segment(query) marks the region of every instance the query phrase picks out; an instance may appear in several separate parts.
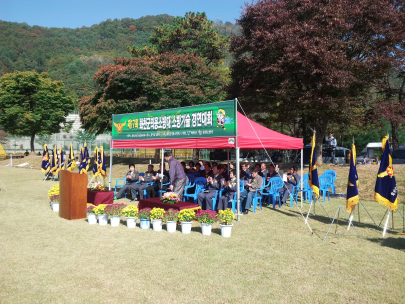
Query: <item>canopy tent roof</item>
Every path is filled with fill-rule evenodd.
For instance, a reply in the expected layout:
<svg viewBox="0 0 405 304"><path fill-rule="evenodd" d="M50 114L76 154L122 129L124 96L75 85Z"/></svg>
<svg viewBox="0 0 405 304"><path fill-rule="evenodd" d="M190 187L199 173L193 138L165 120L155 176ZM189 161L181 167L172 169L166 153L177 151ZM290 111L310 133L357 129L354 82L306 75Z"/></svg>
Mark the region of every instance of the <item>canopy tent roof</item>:
<svg viewBox="0 0 405 304"><path fill-rule="evenodd" d="M303 149L303 139L289 136L282 134L267 128L249 119L238 111L237 116L237 146L241 149L259 149L263 148L270 149ZM236 143L233 137L215 137L211 138L206 138L154 139L142 139L112 140L112 148L116 149L129 148L180 149L188 149L192 148L203 149L235 149Z"/></svg>

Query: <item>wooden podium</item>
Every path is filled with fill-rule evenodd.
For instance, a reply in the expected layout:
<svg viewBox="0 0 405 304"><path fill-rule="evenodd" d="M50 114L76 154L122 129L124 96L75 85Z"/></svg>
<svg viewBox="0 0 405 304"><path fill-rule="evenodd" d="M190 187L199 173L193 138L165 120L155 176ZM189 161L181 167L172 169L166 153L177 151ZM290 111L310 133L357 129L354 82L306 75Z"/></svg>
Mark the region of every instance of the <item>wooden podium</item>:
<svg viewBox="0 0 405 304"><path fill-rule="evenodd" d="M69 220L86 218L87 196L87 186L88 178L87 174L72 173L66 170L63 170L59 172L60 174L60 201L59 216L65 219Z"/></svg>

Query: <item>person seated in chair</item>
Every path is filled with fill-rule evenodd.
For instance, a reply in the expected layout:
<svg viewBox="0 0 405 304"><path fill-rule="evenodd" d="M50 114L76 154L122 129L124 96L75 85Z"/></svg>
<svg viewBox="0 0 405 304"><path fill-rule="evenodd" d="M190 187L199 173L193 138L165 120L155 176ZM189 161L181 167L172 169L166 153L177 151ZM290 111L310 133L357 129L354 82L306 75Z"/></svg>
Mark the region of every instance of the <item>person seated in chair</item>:
<svg viewBox="0 0 405 304"><path fill-rule="evenodd" d="M157 174L153 176L153 180L156 182L153 185L149 186L145 189L148 198L151 198L158 197L158 191L160 190L161 186L162 176L160 172L161 172L161 166L160 164L159 169L159 170ZM165 168L165 163L163 166L163 184L165 184L169 183L170 179L169 173L167 172ZM168 187L169 186L165 185L162 188L163 191L167 191Z"/></svg>
<svg viewBox="0 0 405 304"><path fill-rule="evenodd" d="M144 198L144 194L143 190L147 188L148 186L147 184L152 182L154 181L153 177L157 174L153 171L153 165L148 165L148 171L146 171L144 177L140 176L139 179L141 182L142 183L135 184L135 186L131 188L131 194L135 201L136 197L137 199L136 192L138 189L139 199L140 200Z"/></svg>
<svg viewBox="0 0 405 304"><path fill-rule="evenodd" d="M223 184L225 188L225 191L219 200L217 210L224 210L228 208L228 202L233 199L234 199L235 192L237 191L236 176L236 170L231 170L230 173L230 180L228 181L223 180ZM243 192L240 193L241 197L243 196Z"/></svg>
<svg viewBox="0 0 405 304"><path fill-rule="evenodd" d="M201 170L201 165L200 163L196 163L196 169L194 175L196 177L205 176L205 171L203 170Z"/></svg>
<svg viewBox="0 0 405 304"><path fill-rule="evenodd" d="M284 182L284 186L283 189L284 193L282 199L282 204L286 204L287 199L289 198L291 193L293 193L293 187L299 184L300 180L300 177L297 172L297 168L296 166L292 166L290 169L290 173L288 174L287 175L287 182Z"/></svg>
<svg viewBox="0 0 405 304"><path fill-rule="evenodd" d="M212 210L213 204L213 199L216 195L216 191L221 189L223 184L223 179L219 173L218 167L216 166L214 167L213 168L213 176L208 176L207 179L207 190L204 191L198 194L197 199L198 197L198 205L204 210ZM203 206L204 202L205 200L205 206Z"/></svg>
<svg viewBox="0 0 405 304"><path fill-rule="evenodd" d="M121 188L116 195L114 199L116 200L117 198L119 199L125 192L126 191L131 192L131 190L134 186L135 188L136 183L139 179L139 172L137 171L135 171L135 164L129 164L129 170L127 174L126 175L126 184L121 187Z"/></svg>
<svg viewBox="0 0 405 304"><path fill-rule="evenodd" d="M251 173L246 163L244 163L241 165L240 178L242 180L246 180L250 177Z"/></svg>
<svg viewBox="0 0 405 304"><path fill-rule="evenodd" d="M245 199L245 204L243 212L243 214L248 214L248 212L251 207L256 191L262 187L263 183L263 179L259 174L258 176L258 171L255 167L255 169L253 169L251 173L251 177L245 185L248 189L247 197Z"/></svg>
<svg viewBox="0 0 405 304"><path fill-rule="evenodd" d="M259 174L262 178L266 178L267 176L268 170L266 169L266 165L265 163L261 163L260 168Z"/></svg>
<svg viewBox="0 0 405 304"><path fill-rule="evenodd" d="M194 170L195 168L195 166L193 161L190 161L189 164L189 170L193 168Z"/></svg>
<svg viewBox="0 0 405 304"><path fill-rule="evenodd" d="M204 165L205 169L205 172L203 176L203 177L207 177L206 178L210 176L212 176L213 172L211 169L211 167L209 163L208 163Z"/></svg>

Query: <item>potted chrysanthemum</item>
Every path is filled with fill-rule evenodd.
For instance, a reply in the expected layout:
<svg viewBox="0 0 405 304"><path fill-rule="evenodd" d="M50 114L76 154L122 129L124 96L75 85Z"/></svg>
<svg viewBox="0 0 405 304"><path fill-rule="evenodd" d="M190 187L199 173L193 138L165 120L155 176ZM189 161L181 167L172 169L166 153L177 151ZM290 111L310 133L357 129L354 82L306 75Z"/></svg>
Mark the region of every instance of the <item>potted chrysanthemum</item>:
<svg viewBox="0 0 405 304"><path fill-rule="evenodd" d="M120 218L122 211L126 206L127 205L123 203L119 203L117 204L109 204L105 207L104 212L106 214L110 216L110 222L112 227L118 227L120 222Z"/></svg>
<svg viewBox="0 0 405 304"><path fill-rule="evenodd" d="M95 207L94 205L91 205L86 208L87 219L89 224L95 224L97 223L97 219L96 215L94 211Z"/></svg>
<svg viewBox="0 0 405 304"><path fill-rule="evenodd" d="M212 225L213 223L218 221L217 216L217 212L210 210L198 210L196 214L196 218L201 224L202 234L205 235L211 235Z"/></svg>
<svg viewBox="0 0 405 304"><path fill-rule="evenodd" d="M179 211L178 211L171 208L168 210L167 210L163 216L163 219L166 223L167 232L172 233L174 233L176 230L176 226L177 224Z"/></svg>
<svg viewBox="0 0 405 304"><path fill-rule="evenodd" d="M162 195L161 200L162 202L172 204L177 204L180 200L177 194L173 192L166 192Z"/></svg>
<svg viewBox="0 0 405 304"><path fill-rule="evenodd" d="M188 209L184 209L179 212L178 218L181 223L181 225L182 233L186 234L190 234L191 232L192 222L195 218L195 214L194 210Z"/></svg>
<svg viewBox="0 0 405 304"><path fill-rule="evenodd" d="M140 218L140 228L143 229L150 229L150 222L151 208L144 208L140 210L139 209L138 215L139 220Z"/></svg>
<svg viewBox="0 0 405 304"><path fill-rule="evenodd" d="M136 220L138 213L138 207L134 205L130 205L122 209L122 213L125 217L126 215L127 227L130 228L135 228L136 226Z"/></svg>
<svg viewBox="0 0 405 304"><path fill-rule="evenodd" d="M165 211L164 209L154 207L151 211L150 217L152 222L152 226L154 231L161 231L162 229L162 221Z"/></svg>
<svg viewBox="0 0 405 304"><path fill-rule="evenodd" d="M54 212L58 212L59 210L59 197L60 191L59 184L55 184L57 185L52 186L48 192L48 197L49 195L51 207Z"/></svg>
<svg viewBox="0 0 405 304"><path fill-rule="evenodd" d="M227 210L219 210L218 217L219 222L221 227L221 235L224 237L229 237L231 236L232 226L233 226L232 222L235 218L235 216L231 209L229 208L225 209Z"/></svg>
<svg viewBox="0 0 405 304"><path fill-rule="evenodd" d="M103 213L106 206L106 204L100 204L93 209L95 214L98 216L99 225L107 225L108 221L108 215Z"/></svg>

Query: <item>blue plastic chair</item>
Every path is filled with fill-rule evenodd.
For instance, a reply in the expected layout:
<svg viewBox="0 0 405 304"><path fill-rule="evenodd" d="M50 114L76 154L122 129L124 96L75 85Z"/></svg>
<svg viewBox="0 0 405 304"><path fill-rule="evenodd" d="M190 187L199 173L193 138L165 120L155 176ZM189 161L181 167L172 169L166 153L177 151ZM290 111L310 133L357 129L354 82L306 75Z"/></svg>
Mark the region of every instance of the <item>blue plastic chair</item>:
<svg viewBox="0 0 405 304"><path fill-rule="evenodd" d="M194 183L195 178L196 178L194 174L187 174L187 176L189 179L190 184Z"/></svg>
<svg viewBox="0 0 405 304"><path fill-rule="evenodd" d="M268 198L268 204L269 206L270 194L270 189L268 190L264 189L266 188L270 188L270 179L265 185L263 189L262 196L265 196L263 197L267 196Z"/></svg>
<svg viewBox="0 0 405 304"><path fill-rule="evenodd" d="M159 196L160 197L163 195L161 194L168 192L165 190L158 190ZM166 183L165 182L162 186L162 187L165 186L169 186L170 184L170 182Z"/></svg>
<svg viewBox="0 0 405 304"><path fill-rule="evenodd" d="M284 183L282 179L279 177L272 177L270 181L269 201L270 204L270 197L272 198L273 204L273 209L275 209L275 206L277 198L278 198L279 204L279 206L281 206L281 202L279 189L284 187Z"/></svg>
<svg viewBox="0 0 405 304"><path fill-rule="evenodd" d="M305 174L299 184L299 185L293 187L293 195L290 195L290 207L293 207L293 204L294 198L297 202L298 198L298 191L299 193L300 191L304 201L308 200L310 205L313 197L313 191L309 184L309 174ZM301 185L303 182L303 187L302 192L301 189Z"/></svg>
<svg viewBox="0 0 405 304"><path fill-rule="evenodd" d="M327 174L325 176L324 174L319 177L319 182L320 186L319 191L320 195L323 194L323 202L325 202L326 191L328 194L328 199L330 202L330 195L329 188L332 182L332 176Z"/></svg>
<svg viewBox="0 0 405 304"><path fill-rule="evenodd" d="M331 175L332 177L332 181L330 185L330 187L332 191L333 194L336 194L335 184L336 178L337 180L336 172L333 170L327 170L323 172L323 175L328 174L326 175Z"/></svg>
<svg viewBox="0 0 405 304"><path fill-rule="evenodd" d="M199 193L203 191L206 187L207 182L205 177L199 177L194 180L194 183L190 183L190 185L185 187L183 197L190 198L190 197L193 198L195 205L197 202L197 197ZM188 190L194 188L194 193L188 193Z"/></svg>
<svg viewBox="0 0 405 304"><path fill-rule="evenodd" d="M117 179L116 182L114 192L114 198L116 195L117 189L120 189L121 188L127 183L126 178L121 178L123 179ZM127 191L124 192L125 197L126 199ZM121 182L123 183L120 183Z"/></svg>
<svg viewBox="0 0 405 304"><path fill-rule="evenodd" d="M263 183L261 188L256 190L255 193L252 203L253 207L253 213L255 213L255 210L258 205L260 206L260 211L261 209L262 211L262 201L263 195L262 197L264 186L265 188L265 183ZM259 204L260 202L260 205Z"/></svg>

